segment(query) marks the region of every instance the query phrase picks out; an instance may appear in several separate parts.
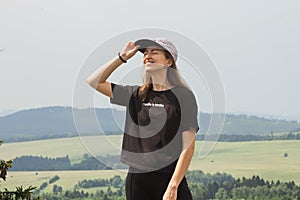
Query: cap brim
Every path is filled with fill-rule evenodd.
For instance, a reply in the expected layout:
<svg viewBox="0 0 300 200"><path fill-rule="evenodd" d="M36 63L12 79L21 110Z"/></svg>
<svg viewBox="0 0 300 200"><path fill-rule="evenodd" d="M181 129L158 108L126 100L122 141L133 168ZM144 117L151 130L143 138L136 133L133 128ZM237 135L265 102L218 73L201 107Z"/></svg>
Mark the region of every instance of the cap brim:
<svg viewBox="0 0 300 200"><path fill-rule="evenodd" d="M165 50L166 50L166 49L156 42L152 40L148 39L139 39L141 40L137 40L135 43L135 45L139 45L140 46L138 50L143 53L144 53L145 49L151 46L154 46L160 49Z"/></svg>

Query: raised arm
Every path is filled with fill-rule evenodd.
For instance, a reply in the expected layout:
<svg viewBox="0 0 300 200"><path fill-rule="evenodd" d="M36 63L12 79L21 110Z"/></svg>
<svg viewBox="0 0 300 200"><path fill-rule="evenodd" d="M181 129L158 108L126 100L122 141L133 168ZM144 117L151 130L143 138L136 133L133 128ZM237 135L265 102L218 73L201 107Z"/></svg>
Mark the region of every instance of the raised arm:
<svg viewBox="0 0 300 200"><path fill-rule="evenodd" d="M107 63L102 66L90 75L87 79L87 83L92 87L101 93L109 97L112 97L112 92L111 83L106 81L108 78L112 73L115 70L125 61L129 59L133 56L134 56L138 49L138 46L135 46L134 42L128 42L120 54L120 58L119 56L117 56Z"/></svg>

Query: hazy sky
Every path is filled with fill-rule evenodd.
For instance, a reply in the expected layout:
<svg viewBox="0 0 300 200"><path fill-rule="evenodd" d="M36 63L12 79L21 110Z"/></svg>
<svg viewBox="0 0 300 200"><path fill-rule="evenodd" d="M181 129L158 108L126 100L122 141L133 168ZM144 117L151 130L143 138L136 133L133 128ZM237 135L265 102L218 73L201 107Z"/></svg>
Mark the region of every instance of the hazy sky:
<svg viewBox="0 0 300 200"><path fill-rule="evenodd" d="M123 1L110 0L86 1L47 0L43 1L31 0L23 1L0 0L0 50L0 72L0 110L14 109L15 110L53 105L72 105L72 95L75 80L82 64L91 52L102 43L115 36L128 31L149 27L154 27L176 31L187 36L204 48L216 65L223 80L226 94L226 112L245 112L275 115L300 115L300 107L298 103L300 99L299 83L300 63L299 49L300 45L300 24L299 1L254 0L244 1L239 0L213 1L173 1L158 0L146 1L137 0Z"/></svg>

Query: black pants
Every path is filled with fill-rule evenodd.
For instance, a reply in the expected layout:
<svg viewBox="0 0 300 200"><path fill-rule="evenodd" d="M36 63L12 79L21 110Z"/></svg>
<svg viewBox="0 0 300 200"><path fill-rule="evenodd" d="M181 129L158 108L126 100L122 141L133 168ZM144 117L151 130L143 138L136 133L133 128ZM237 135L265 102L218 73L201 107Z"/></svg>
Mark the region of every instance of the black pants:
<svg viewBox="0 0 300 200"><path fill-rule="evenodd" d="M158 172L149 172L145 173L128 173L126 180L126 200L162 200L164 194L166 190L172 175ZM178 188L177 196L177 200L192 200L192 196L187 184L185 177L184 177L180 184Z"/></svg>

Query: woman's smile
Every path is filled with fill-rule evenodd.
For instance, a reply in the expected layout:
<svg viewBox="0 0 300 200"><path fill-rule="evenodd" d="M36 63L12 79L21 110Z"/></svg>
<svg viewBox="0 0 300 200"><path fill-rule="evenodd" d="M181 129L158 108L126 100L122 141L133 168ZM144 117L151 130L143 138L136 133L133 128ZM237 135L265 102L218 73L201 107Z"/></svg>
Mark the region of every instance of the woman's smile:
<svg viewBox="0 0 300 200"><path fill-rule="evenodd" d="M145 61L145 65L151 64L155 63L153 62L155 61L146 59Z"/></svg>

